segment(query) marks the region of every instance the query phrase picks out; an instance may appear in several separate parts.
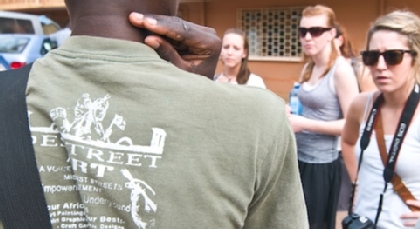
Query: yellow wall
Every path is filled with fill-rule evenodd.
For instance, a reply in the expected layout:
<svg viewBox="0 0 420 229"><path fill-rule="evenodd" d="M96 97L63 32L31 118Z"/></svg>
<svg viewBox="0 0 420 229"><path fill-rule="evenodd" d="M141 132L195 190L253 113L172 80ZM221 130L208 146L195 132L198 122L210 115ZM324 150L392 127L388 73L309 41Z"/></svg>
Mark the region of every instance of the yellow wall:
<svg viewBox="0 0 420 229"><path fill-rule="evenodd" d="M420 0L351 0L347 1L337 0L319 0L317 1L309 0L220 0L215 0L205 3L185 3L181 6L187 8L188 14L187 19L196 23L205 24L210 27L214 27L220 37L226 29L232 27L236 27L236 10L239 8L256 8L298 6L306 6L316 4L322 4L331 7L335 12L338 20L346 29L356 48L363 49L365 41L365 35L370 23L381 14L397 8L406 8L420 14ZM252 72L263 77L269 89L286 99L292 86L293 81L297 80L304 62L294 63L284 62L251 61L250 68ZM221 72L221 64L219 63L217 71Z"/></svg>
<svg viewBox="0 0 420 229"><path fill-rule="evenodd" d="M220 37L226 29L232 27L236 27L236 10L239 8L256 8L279 7L303 7L316 4L322 4L331 7L335 11L338 21L346 28L348 33L356 48L363 49L365 41L365 35L370 23L379 15L396 9L409 9L420 15L420 0L350 0L346 1L342 0L244 0L212 0L205 3L189 0L184 0L193 2L181 3L180 8L183 17L188 20L193 22L215 28ZM296 81L303 65L303 62L282 62L250 61L250 67L252 72L263 77L265 82L269 89L286 99L294 81ZM69 20L65 9L36 9L25 12L37 14L45 14L63 25ZM217 72L222 71L220 62L217 68Z"/></svg>

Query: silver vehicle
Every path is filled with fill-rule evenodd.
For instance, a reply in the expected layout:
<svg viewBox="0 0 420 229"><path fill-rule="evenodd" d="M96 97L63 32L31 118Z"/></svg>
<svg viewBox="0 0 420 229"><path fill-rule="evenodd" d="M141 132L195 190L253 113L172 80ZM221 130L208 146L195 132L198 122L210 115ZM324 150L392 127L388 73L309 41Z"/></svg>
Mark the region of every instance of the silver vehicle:
<svg viewBox="0 0 420 229"><path fill-rule="evenodd" d="M0 11L0 34L17 34L40 35L48 35L56 32L62 28L55 22L50 19L44 15L32 15L28 14L5 11Z"/></svg>
<svg viewBox="0 0 420 229"><path fill-rule="evenodd" d="M0 53L9 64L10 68L14 69L22 67L29 63L34 62L38 58L43 56L56 47L56 43L51 41L50 36L30 35L0 35Z"/></svg>
<svg viewBox="0 0 420 229"><path fill-rule="evenodd" d="M0 71L10 70L9 69L9 65L7 61L6 61L2 55L0 55Z"/></svg>

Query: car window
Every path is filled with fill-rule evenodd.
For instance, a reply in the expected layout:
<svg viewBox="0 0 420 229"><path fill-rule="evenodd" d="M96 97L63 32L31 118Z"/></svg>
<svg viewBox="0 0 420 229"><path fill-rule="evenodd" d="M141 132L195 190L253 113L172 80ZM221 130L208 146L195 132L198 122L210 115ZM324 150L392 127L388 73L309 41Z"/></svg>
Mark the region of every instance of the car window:
<svg viewBox="0 0 420 229"><path fill-rule="evenodd" d="M43 41L43 43L41 49L41 55L45 55L46 54L53 49L56 49L57 47L57 43L53 41L52 42L50 38L45 38Z"/></svg>
<svg viewBox="0 0 420 229"><path fill-rule="evenodd" d="M18 19L10 18L0 17L0 34L35 34L35 30L31 21L30 20Z"/></svg>
<svg viewBox="0 0 420 229"><path fill-rule="evenodd" d="M54 33L58 31L60 29L55 25L51 24L45 25L47 24L42 24L43 30L43 34L45 35L49 35Z"/></svg>
<svg viewBox="0 0 420 229"><path fill-rule="evenodd" d="M38 18L42 26L44 36L45 35L50 35L56 32L61 28L57 23L46 16L44 15L39 15Z"/></svg>
<svg viewBox="0 0 420 229"><path fill-rule="evenodd" d="M25 48L29 42L30 40L30 38L24 37L6 36L2 36L1 40L0 41L0 52L3 53L21 53Z"/></svg>

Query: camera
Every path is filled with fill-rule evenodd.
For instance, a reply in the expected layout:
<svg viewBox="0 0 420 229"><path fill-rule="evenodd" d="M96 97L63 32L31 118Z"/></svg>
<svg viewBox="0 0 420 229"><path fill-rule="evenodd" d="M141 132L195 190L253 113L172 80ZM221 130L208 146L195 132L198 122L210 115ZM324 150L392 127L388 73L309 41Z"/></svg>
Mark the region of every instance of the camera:
<svg viewBox="0 0 420 229"><path fill-rule="evenodd" d="M373 222L369 219L367 217L361 216L358 215L353 213L345 217L342 222L342 228L345 229L374 229L375 227Z"/></svg>

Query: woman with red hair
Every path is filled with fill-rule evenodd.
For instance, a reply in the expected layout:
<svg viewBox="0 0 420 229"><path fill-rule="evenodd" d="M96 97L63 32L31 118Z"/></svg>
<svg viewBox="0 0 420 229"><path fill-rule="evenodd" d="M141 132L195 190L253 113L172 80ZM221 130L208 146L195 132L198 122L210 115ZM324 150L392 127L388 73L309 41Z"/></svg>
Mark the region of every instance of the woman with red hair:
<svg viewBox="0 0 420 229"><path fill-rule="evenodd" d="M339 52L335 47L334 41L336 34L335 26L336 22L335 15L332 9L321 5L304 8L298 31L304 54L310 57L310 61L305 65L300 78L301 86L298 92L299 99L303 107L301 116L289 115L289 119L296 134L300 175L304 191L306 205L311 229L334 229L339 194L341 174L339 157L338 140L344 125L344 119L343 114L345 114L352 100L358 93L357 81L350 64Z"/></svg>

